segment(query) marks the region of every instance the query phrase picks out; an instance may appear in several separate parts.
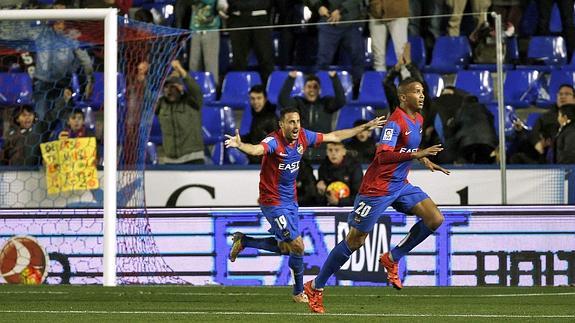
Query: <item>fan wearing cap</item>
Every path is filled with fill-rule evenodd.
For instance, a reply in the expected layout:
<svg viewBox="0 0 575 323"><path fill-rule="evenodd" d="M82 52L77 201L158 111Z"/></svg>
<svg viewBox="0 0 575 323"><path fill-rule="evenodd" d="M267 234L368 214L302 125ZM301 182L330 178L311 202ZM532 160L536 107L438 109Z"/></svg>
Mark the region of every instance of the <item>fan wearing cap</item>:
<svg viewBox="0 0 575 323"><path fill-rule="evenodd" d="M199 86L196 82L182 66L179 61L175 60L171 62L174 72L165 82L163 89L163 95L159 100L156 112L162 133L162 146L159 147L160 163L165 164L204 164L204 146L202 133L201 114L201 110L203 97Z"/></svg>

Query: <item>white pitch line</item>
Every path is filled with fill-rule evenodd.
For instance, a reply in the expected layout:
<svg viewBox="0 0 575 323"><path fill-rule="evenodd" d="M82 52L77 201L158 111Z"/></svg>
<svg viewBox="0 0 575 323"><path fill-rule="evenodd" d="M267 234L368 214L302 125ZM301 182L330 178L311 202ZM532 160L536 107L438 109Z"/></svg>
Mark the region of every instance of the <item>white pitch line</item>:
<svg viewBox="0 0 575 323"><path fill-rule="evenodd" d="M575 318L575 315L530 315L520 314L516 315L512 314L424 314L394 313L329 313L319 314L311 313L289 312L219 312L197 311L98 311L88 310L84 311L76 310L0 310L0 313L9 314L83 314L121 314L132 315L136 314L151 315L219 315L226 316L241 315L264 316L284 316L288 315L297 316L330 316L339 317L343 316L352 317L446 317L469 318L526 318L530 319L543 318Z"/></svg>

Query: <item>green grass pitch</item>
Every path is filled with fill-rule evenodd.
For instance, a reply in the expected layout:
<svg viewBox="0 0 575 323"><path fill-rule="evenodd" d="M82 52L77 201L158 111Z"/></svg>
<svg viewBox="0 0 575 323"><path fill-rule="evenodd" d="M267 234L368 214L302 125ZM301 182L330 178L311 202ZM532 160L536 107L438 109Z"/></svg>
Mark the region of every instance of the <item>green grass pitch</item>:
<svg viewBox="0 0 575 323"><path fill-rule="evenodd" d="M310 313L306 304L294 304L291 299L291 288L287 287L151 286L126 286L112 287L90 286L24 286L0 285L0 322L7 322L107 322L216 321L257 322L291 322L302 321L357 322L396 321L411 322L478 321L487 322L512 321L552 322L563 321L575 321L575 287L456 287L448 288L428 287L406 287L399 292L391 288L345 287L328 287L324 293L325 315Z"/></svg>

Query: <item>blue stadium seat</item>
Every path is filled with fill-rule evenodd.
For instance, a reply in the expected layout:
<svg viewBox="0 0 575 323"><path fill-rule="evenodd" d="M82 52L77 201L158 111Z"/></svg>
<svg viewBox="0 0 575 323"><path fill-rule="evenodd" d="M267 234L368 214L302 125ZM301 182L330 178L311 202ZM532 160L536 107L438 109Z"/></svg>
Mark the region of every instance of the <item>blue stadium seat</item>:
<svg viewBox="0 0 575 323"><path fill-rule="evenodd" d="M386 73L385 72L371 71L366 71L363 75L361 80L359 93L357 101L353 102L359 105L372 106L375 108L380 109L387 108L388 106L387 98L386 98L383 86L383 81L385 77Z"/></svg>
<svg viewBox="0 0 575 323"><path fill-rule="evenodd" d="M506 105L510 105L516 108L522 108L527 107L531 104L535 103L537 96L537 92L540 85L539 77L543 75L539 71L533 70L512 70L506 72L504 84L504 102Z"/></svg>
<svg viewBox="0 0 575 323"><path fill-rule="evenodd" d="M32 104L33 102L32 96L33 88L31 79L27 73L0 73L0 105L4 106L26 104Z"/></svg>
<svg viewBox="0 0 575 323"><path fill-rule="evenodd" d="M190 74L195 80L199 86L202 91L203 97L203 103L208 104L216 100L216 86L214 78L210 72L190 72Z"/></svg>
<svg viewBox="0 0 575 323"><path fill-rule="evenodd" d="M537 69L541 71L550 71L559 68L567 63L567 57L565 41L561 36L534 36L530 39L527 56L529 59L544 63L544 65L537 65ZM516 69L533 69L533 66L517 66Z"/></svg>
<svg viewBox="0 0 575 323"><path fill-rule="evenodd" d="M550 105L556 102L556 96L560 86L563 84L569 84L573 86L575 85L575 71L559 70L555 70L550 73L548 92L550 99Z"/></svg>
<svg viewBox="0 0 575 323"><path fill-rule="evenodd" d="M408 40L411 45L411 58L413 63L420 69L425 65L426 61L426 51L424 41L422 37L418 36L409 36ZM393 44L391 37L389 37L386 48L386 66L391 67L397 63L397 59Z"/></svg>
<svg viewBox="0 0 575 323"><path fill-rule="evenodd" d="M91 106L97 110L103 108L104 100L104 73L100 72L94 72L94 81L92 93L88 99L85 103ZM125 105L126 101L126 85L124 75L118 72L117 79L117 91L118 95L117 100L120 106Z"/></svg>
<svg viewBox="0 0 575 323"><path fill-rule="evenodd" d="M146 154L145 163L148 165L157 165L159 161L156 144L152 143L154 142L149 141L146 145Z"/></svg>
<svg viewBox="0 0 575 323"><path fill-rule="evenodd" d="M158 119L156 115L154 115L152 123L152 125L149 137L149 142L151 142L157 145L161 145L162 143L162 134L160 124Z"/></svg>
<svg viewBox="0 0 575 323"><path fill-rule="evenodd" d="M513 122L517 117L517 116L512 106L506 105L504 107L504 123L505 135L508 136L512 135L513 131ZM488 109L494 117L494 125L497 136L499 136L499 120L498 105L494 103L492 104L488 104L486 105Z"/></svg>
<svg viewBox="0 0 575 323"><path fill-rule="evenodd" d="M241 135L244 135L248 133L250 129L251 125L252 117L252 111L251 107L247 107L243 112L242 114L240 126L239 130Z"/></svg>
<svg viewBox="0 0 575 323"><path fill-rule="evenodd" d="M558 33L562 32L563 29L559 10L557 3L553 3L552 8L549 24L549 31L553 33Z"/></svg>
<svg viewBox="0 0 575 323"><path fill-rule="evenodd" d="M268 79L266 90L268 99L272 104L276 105L278 104L279 96L282 87L285 81L288 77L288 71L273 71ZM292 89L291 95L293 96L302 95L303 91L304 81L303 73L299 72Z"/></svg>
<svg viewBox="0 0 575 323"><path fill-rule="evenodd" d="M369 121L375 117L374 109L370 106L363 106L351 105L349 106L344 106L338 113L336 124L336 130L344 129L353 127L353 123L357 120L364 119Z"/></svg>
<svg viewBox="0 0 575 323"><path fill-rule="evenodd" d="M321 96L333 96L335 95L333 87L328 71L318 71L316 74L320 80L321 86ZM344 89L344 93L348 101L352 100L353 90L353 82L350 74L346 71L337 71L337 75L339 78L343 88Z"/></svg>
<svg viewBox="0 0 575 323"><path fill-rule="evenodd" d="M443 78L440 74L432 73L428 73L424 74L424 81L426 82L428 89L428 95L433 98L435 97L439 97L444 88L444 82Z"/></svg>
<svg viewBox="0 0 575 323"><path fill-rule="evenodd" d="M225 134L235 134L235 122L232 109L226 106L212 106L208 105L203 107L202 112L202 126L204 138L204 144L209 145L217 144L223 142L225 138Z"/></svg>
<svg viewBox="0 0 575 323"><path fill-rule="evenodd" d="M461 36L453 37L449 36L441 36L436 40L432 54L432 59L430 65L424 67L424 72L432 72L445 74L450 73L455 73L467 66L471 58L471 49L467 36Z"/></svg>
<svg viewBox="0 0 575 323"><path fill-rule="evenodd" d="M561 70L571 71L575 70L575 55L572 55L572 59L571 59L570 63L563 66L562 66Z"/></svg>
<svg viewBox="0 0 575 323"><path fill-rule="evenodd" d="M541 112L533 112L529 114L525 123L531 130L535 125L535 124L542 114Z"/></svg>
<svg viewBox="0 0 575 323"><path fill-rule="evenodd" d="M469 93L474 95L478 97L479 102L484 104L491 103L494 97L493 92L493 84L491 76L489 71L481 71L459 70L457 74L455 82L455 87L463 90Z"/></svg>
<svg viewBox="0 0 575 323"><path fill-rule="evenodd" d="M214 146L211 158L212 158L212 162L216 165L230 165L228 164L237 165L247 165L249 162L246 155L237 149L235 148L230 148L226 149L223 143L219 143Z"/></svg>
<svg viewBox="0 0 575 323"><path fill-rule="evenodd" d="M227 73L223 82L222 93L219 104L229 106L235 109L243 109L249 106L249 91L252 86L262 83L259 73L255 72L247 72L233 71Z"/></svg>

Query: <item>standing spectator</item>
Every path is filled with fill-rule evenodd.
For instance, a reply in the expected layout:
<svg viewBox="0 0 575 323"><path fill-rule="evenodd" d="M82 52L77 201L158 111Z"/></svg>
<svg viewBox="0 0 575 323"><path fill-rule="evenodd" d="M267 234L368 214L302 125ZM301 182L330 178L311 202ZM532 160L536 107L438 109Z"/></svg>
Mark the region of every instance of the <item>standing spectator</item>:
<svg viewBox="0 0 575 323"><path fill-rule="evenodd" d="M5 139L5 143L0 155L0 162L2 165L15 166L34 166L40 164L40 151L29 145L29 143L35 143L40 142L39 134L33 132L33 125L37 122L37 117L32 106L26 105L15 107L12 120L12 127Z"/></svg>
<svg viewBox="0 0 575 323"><path fill-rule="evenodd" d="M360 83L364 70L364 57L365 53L361 25L356 23L339 23L341 22L357 20L363 19L365 15L365 8L362 0L328 0L324 1L310 0L305 1L311 9L317 11L320 17L320 22L329 23L329 24L318 26L318 46L317 69L322 70L328 70L340 45L346 51L351 54L352 68L351 72L354 84L354 93L358 92Z"/></svg>
<svg viewBox="0 0 575 323"><path fill-rule="evenodd" d="M247 70L250 51L253 49L257 57L262 84L265 84L274 67L273 54L273 45L270 12L272 5L272 0L228 0L228 7L225 11L228 17L228 28L244 28L246 29L230 31L230 38L232 47L233 59L233 69L240 71ZM270 28L260 28L263 26L270 26ZM260 27L253 30L249 27Z"/></svg>
<svg viewBox="0 0 575 323"><path fill-rule="evenodd" d="M282 87L279 97L279 103L282 108L293 107L297 108L301 117L301 121L302 127L319 132L327 133L332 131L333 114L344 106L346 102L344 91L340 81L335 71L330 71L329 75L333 85L335 97L320 97L321 92L320 81L318 77L314 75L308 75L304 83L303 96L290 97L291 91L298 73L297 71L290 71L287 78ZM325 156L325 148L319 147L320 148L309 149L306 153L306 159L310 159L314 162L320 162Z"/></svg>
<svg viewBox="0 0 575 323"><path fill-rule="evenodd" d="M355 136L348 142L346 144L347 154L356 159L362 164L367 163L371 163L375 154L376 148L376 144L372 136L372 133L368 131L363 131ZM354 127L367 123L367 120L362 119L356 120L353 124Z"/></svg>
<svg viewBox="0 0 575 323"><path fill-rule="evenodd" d="M562 35L566 42L568 61L570 61L575 47L575 35L574 12L574 0L538 0L536 2L538 6L539 17L537 27L537 35L550 35L549 26L553 3L556 2L558 6L562 25Z"/></svg>
<svg viewBox="0 0 575 323"><path fill-rule="evenodd" d="M218 30L221 26L221 22L217 8L217 0L178 0L175 7L176 19L176 27L181 28L188 28L193 32L190 46L189 67L190 71L206 71L212 74L216 83L219 84L219 64L220 34ZM190 15L189 24L184 18L189 10Z"/></svg>
<svg viewBox="0 0 575 323"><path fill-rule="evenodd" d="M356 160L346 155L346 149L342 143L327 143L327 157L320 165L318 173L319 173L317 187L320 198L320 205L337 206L349 206L353 205L355 195L359 190L363 176L361 164ZM330 184L338 181L345 183L350 188L350 194L346 197L339 197L326 190Z"/></svg>
<svg viewBox="0 0 575 323"><path fill-rule="evenodd" d="M253 144L255 145L260 143L268 134L278 129L279 125L276 113L276 107L268 101L265 89L263 85L254 85L249 92L249 99L252 117L249 134L242 136L242 142ZM261 156L256 156L248 155L249 162L253 164L261 164Z"/></svg>
<svg viewBox="0 0 575 323"><path fill-rule="evenodd" d="M408 0L370 0L369 16L370 14L369 27L372 41L371 45L374 63L373 69L377 71L386 71L386 50L388 31L392 39L396 57L402 56L404 46L407 42L409 7Z"/></svg>
<svg viewBox="0 0 575 323"><path fill-rule="evenodd" d="M535 124L532 130L531 142L535 149L539 154L541 158L539 160L550 163L553 161L552 150L552 144L553 140L557 134L559 127L557 120L558 118L558 110L563 106L569 104L575 104L575 90L572 84L562 84L559 88L557 95L556 102L548 111L541 115Z"/></svg>
<svg viewBox="0 0 575 323"><path fill-rule="evenodd" d="M502 17L502 21L505 37L512 37L515 33L516 29L519 27L523 13L523 9L522 7L521 0L492 0L493 8L492 6L493 11L501 15Z"/></svg>
<svg viewBox="0 0 575 323"><path fill-rule="evenodd" d="M438 16L443 14L443 9L445 0L409 0L410 10L410 16L412 17L409 21L409 35L416 36L421 36L424 40L426 49L428 54L427 57L431 57L432 50L436 39L441 36L441 28L442 18ZM432 16L434 17L422 19L418 16Z"/></svg>
<svg viewBox="0 0 575 323"><path fill-rule="evenodd" d="M316 11L311 12L311 17L304 16L304 9L303 0L276 0L277 25L300 25L296 27L283 27L278 29L279 37L278 60L275 64L279 65L280 70L285 70L287 66L311 66L315 65L316 61L318 43L317 34L317 27L306 25L306 23L316 23L319 17Z"/></svg>
<svg viewBox="0 0 575 323"><path fill-rule="evenodd" d="M160 163L177 164L204 164L204 148L202 132L201 117L201 110L203 97L200 89L198 85L183 67L179 61L175 60L170 63L175 71L176 75L168 78L164 84L163 93L163 97L159 99L158 105L156 111L161 127L163 143L161 148Z"/></svg>
<svg viewBox="0 0 575 323"><path fill-rule="evenodd" d="M575 123L573 122L575 119L575 104L568 104L558 108L558 116L557 120L560 126L556 137L554 146L555 152L554 156L556 164L575 164Z"/></svg>
<svg viewBox="0 0 575 323"><path fill-rule="evenodd" d="M447 31L449 36L460 36L460 28L463 14L468 1L466 0L446 0L446 4L448 8L448 11L451 15L448 21L448 27ZM477 16L474 16L475 24L474 31L478 29L486 20L486 14L491 4L491 0L471 0L471 9L473 13L482 13Z"/></svg>

